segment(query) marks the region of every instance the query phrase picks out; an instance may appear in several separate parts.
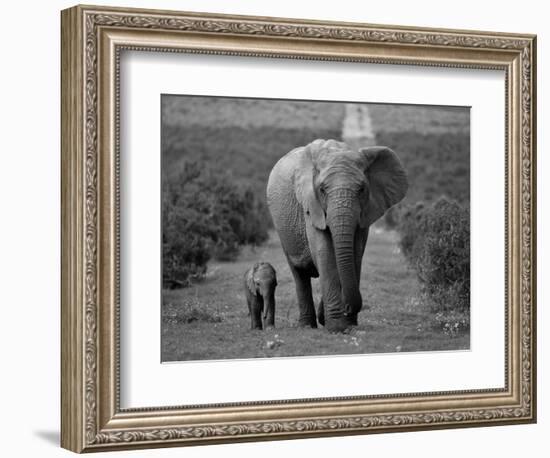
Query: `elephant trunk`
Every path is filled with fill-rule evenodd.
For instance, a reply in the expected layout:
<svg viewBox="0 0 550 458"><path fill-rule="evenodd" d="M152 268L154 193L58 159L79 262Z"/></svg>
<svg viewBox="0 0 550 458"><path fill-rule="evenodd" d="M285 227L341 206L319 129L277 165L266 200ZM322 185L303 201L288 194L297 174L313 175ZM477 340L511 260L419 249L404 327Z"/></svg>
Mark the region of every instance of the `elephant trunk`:
<svg viewBox="0 0 550 458"><path fill-rule="evenodd" d="M341 301L343 308L344 315L349 316L358 313L361 308L362 302L355 264L355 235L357 228L357 219L352 209L348 207L337 208L330 212L329 226L331 231L337 269L341 287ZM326 312L330 317L330 311Z"/></svg>

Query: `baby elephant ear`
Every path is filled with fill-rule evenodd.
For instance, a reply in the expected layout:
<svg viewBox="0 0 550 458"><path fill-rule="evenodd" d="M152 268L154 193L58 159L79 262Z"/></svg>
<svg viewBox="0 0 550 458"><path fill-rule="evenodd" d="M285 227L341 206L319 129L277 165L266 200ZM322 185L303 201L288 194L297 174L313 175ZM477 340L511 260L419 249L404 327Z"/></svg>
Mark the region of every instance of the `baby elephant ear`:
<svg viewBox="0 0 550 458"><path fill-rule="evenodd" d="M246 277L246 285L250 292L255 295L256 294L256 290L254 282L254 271L256 270L256 266L252 267L254 268L250 268L247 272Z"/></svg>
<svg viewBox="0 0 550 458"><path fill-rule="evenodd" d="M365 160L365 174L368 182L369 192L369 201L365 211L362 216L361 225L364 227L368 227L378 219L391 207L399 202L405 197L408 187L408 181L406 172L400 160L394 151L389 148L380 146L363 148L359 151L363 156Z"/></svg>

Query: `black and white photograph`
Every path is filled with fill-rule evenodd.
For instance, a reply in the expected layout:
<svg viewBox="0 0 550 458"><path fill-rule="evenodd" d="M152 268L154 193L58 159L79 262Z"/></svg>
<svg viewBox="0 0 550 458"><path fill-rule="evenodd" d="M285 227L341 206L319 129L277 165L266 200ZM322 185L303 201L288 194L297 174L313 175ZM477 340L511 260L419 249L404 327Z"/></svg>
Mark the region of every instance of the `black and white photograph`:
<svg viewBox="0 0 550 458"><path fill-rule="evenodd" d="M466 106L437 106L243 98L166 94L161 95L162 213L162 277L161 362L432 351L469 350L470 342L470 108Z"/></svg>

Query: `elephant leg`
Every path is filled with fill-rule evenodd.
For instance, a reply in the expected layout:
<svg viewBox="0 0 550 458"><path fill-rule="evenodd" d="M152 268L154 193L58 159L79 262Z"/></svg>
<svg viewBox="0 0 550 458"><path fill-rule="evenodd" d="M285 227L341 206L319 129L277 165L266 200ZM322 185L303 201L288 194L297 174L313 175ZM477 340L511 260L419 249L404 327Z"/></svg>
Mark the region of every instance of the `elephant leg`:
<svg viewBox="0 0 550 458"><path fill-rule="evenodd" d="M325 326L325 322L324 309L323 299L321 298L319 301L317 311L317 318L320 325Z"/></svg>
<svg viewBox="0 0 550 458"><path fill-rule="evenodd" d="M262 317L261 317L263 305L263 301L258 297L254 297L251 302L250 306L251 326L252 330L256 329L263 330L262 323Z"/></svg>
<svg viewBox="0 0 550 458"><path fill-rule="evenodd" d="M264 321L265 327L275 327L275 307L273 302L266 306L265 317Z"/></svg>
<svg viewBox="0 0 550 458"><path fill-rule="evenodd" d="M295 280L299 311L299 318L298 325L301 327L308 327L317 328L317 323L315 309L312 295L311 278L308 272L306 272L291 265L291 271Z"/></svg>
<svg viewBox="0 0 550 458"><path fill-rule="evenodd" d="M343 313L340 293L341 289L341 285L337 276L335 276L320 274L320 280L322 293L322 297L320 311L320 324L322 319L322 323L329 332L342 332L349 328L353 323L350 316L347 316Z"/></svg>
<svg viewBox="0 0 550 458"><path fill-rule="evenodd" d="M355 238L355 265L358 281L360 285L361 280L362 260L367 241L368 235L368 229L364 231L357 231ZM358 325L358 314L361 309L354 313L350 317L350 321L351 319L353 325ZM369 309L368 304L362 304L367 310Z"/></svg>

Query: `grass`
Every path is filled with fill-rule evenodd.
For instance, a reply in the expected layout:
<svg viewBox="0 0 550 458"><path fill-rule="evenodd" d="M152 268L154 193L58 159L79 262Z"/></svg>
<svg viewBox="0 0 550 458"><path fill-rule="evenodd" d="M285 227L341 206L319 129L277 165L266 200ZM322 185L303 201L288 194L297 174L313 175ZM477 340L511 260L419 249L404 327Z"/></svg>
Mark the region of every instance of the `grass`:
<svg viewBox="0 0 550 458"><path fill-rule="evenodd" d="M365 304L371 308L359 314L359 325L348 334L329 334L321 327L317 329L301 329L296 327L298 315L293 281L276 234L271 232L269 241L260 248L247 247L235 262L214 262L209 265L208 274L204 281L189 288L177 290L164 290L163 296L162 361L171 361L319 355L353 354L467 349L469 345L469 333L461 328L447 332L443 325L419 299L417 281L414 273L408 269L397 244L397 236L394 232L377 229L371 232L365 255L362 276L362 293ZM250 265L259 260L269 260L278 272L276 328L264 331L250 331L242 282L242 275ZM203 311L203 319L188 319L190 305ZM319 281L314 281L315 298L319 297Z"/></svg>

